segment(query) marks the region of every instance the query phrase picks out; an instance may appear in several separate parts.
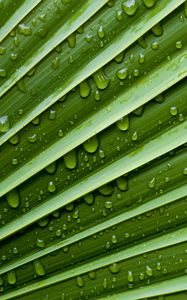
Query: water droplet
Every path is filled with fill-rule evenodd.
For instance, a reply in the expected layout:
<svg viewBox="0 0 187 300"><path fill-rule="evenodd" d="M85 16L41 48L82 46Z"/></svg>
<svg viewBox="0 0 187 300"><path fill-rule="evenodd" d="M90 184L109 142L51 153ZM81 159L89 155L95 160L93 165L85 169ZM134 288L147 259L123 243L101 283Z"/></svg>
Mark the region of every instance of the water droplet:
<svg viewBox="0 0 187 300"><path fill-rule="evenodd" d="M137 4L136 0L127 0L122 3L122 8L125 13L129 16L133 16L136 12L138 8L138 4Z"/></svg>
<svg viewBox="0 0 187 300"><path fill-rule="evenodd" d="M74 48L76 45L76 34L74 33L72 33L67 39L69 47L72 48Z"/></svg>
<svg viewBox="0 0 187 300"><path fill-rule="evenodd" d="M149 8L150 8L154 6L156 2L156 0L143 0L144 4Z"/></svg>
<svg viewBox="0 0 187 300"><path fill-rule="evenodd" d="M145 61L145 55L142 53L139 54L139 59L138 60L140 64L143 64Z"/></svg>
<svg viewBox="0 0 187 300"><path fill-rule="evenodd" d="M101 148L99 151L99 156L100 158L104 158L105 156L105 154L103 150Z"/></svg>
<svg viewBox="0 0 187 300"><path fill-rule="evenodd" d="M170 113L172 116L176 116L178 113L177 107L176 106L172 106L171 108L170 106Z"/></svg>
<svg viewBox="0 0 187 300"><path fill-rule="evenodd" d="M64 160L65 166L69 169L74 169L77 165L77 154L75 149L74 149L65 155L64 156Z"/></svg>
<svg viewBox="0 0 187 300"><path fill-rule="evenodd" d="M106 289L108 285L107 278L104 278L103 281L103 288Z"/></svg>
<svg viewBox="0 0 187 300"><path fill-rule="evenodd" d="M19 161L17 158L13 158L11 162L13 166L14 165L18 165Z"/></svg>
<svg viewBox="0 0 187 300"><path fill-rule="evenodd" d="M77 284L79 287L83 287L85 283L84 280L81 276L78 276L76 279Z"/></svg>
<svg viewBox="0 0 187 300"><path fill-rule="evenodd" d="M6 198L8 203L10 207L15 208L17 208L18 207L20 203L20 199L18 191L15 189L12 190L6 194Z"/></svg>
<svg viewBox="0 0 187 300"><path fill-rule="evenodd" d="M31 30L30 26L27 25L23 23L21 24L19 24L18 27L18 31L19 33L24 35L27 36L31 35L32 34L32 30Z"/></svg>
<svg viewBox="0 0 187 300"><path fill-rule="evenodd" d="M56 191L56 187L53 181L50 181L48 184L48 190L50 193L54 193Z"/></svg>
<svg viewBox="0 0 187 300"><path fill-rule="evenodd" d="M156 41L151 44L151 48L154 50L157 50L159 47L159 43Z"/></svg>
<svg viewBox="0 0 187 300"><path fill-rule="evenodd" d="M6 51L5 47L1 46L0 47L0 55L4 55Z"/></svg>
<svg viewBox="0 0 187 300"><path fill-rule="evenodd" d="M128 189L128 183L127 179L123 176L118 178L117 177L116 181L118 188L122 191L127 191Z"/></svg>
<svg viewBox="0 0 187 300"><path fill-rule="evenodd" d="M9 142L13 145L17 145L19 143L20 139L18 134L14 135L14 136L10 138Z"/></svg>
<svg viewBox="0 0 187 300"><path fill-rule="evenodd" d="M140 273L139 276L139 278L141 281L144 280L145 276L144 273Z"/></svg>
<svg viewBox="0 0 187 300"><path fill-rule="evenodd" d="M111 201L106 201L105 204L104 204L106 209L109 209L113 207L113 202Z"/></svg>
<svg viewBox="0 0 187 300"><path fill-rule="evenodd" d="M50 109L48 117L50 121L51 120L52 120L56 119L56 110L52 109Z"/></svg>
<svg viewBox="0 0 187 300"><path fill-rule="evenodd" d="M47 218L43 218L38 221L38 225L41 227L46 227L48 225L49 219Z"/></svg>
<svg viewBox="0 0 187 300"><path fill-rule="evenodd" d="M93 280L96 278L96 274L95 271L91 271L88 273L88 277Z"/></svg>
<svg viewBox="0 0 187 300"><path fill-rule="evenodd" d="M155 36L161 36L163 33L163 29L160 23L156 24L156 25L152 27L152 31Z"/></svg>
<svg viewBox="0 0 187 300"><path fill-rule="evenodd" d="M54 174L56 171L57 166L56 162L54 162L52 163L45 168L46 171L50 174Z"/></svg>
<svg viewBox="0 0 187 300"><path fill-rule="evenodd" d="M35 143L37 140L37 134L33 134L27 137L27 141L30 143Z"/></svg>
<svg viewBox="0 0 187 300"><path fill-rule="evenodd" d="M152 189L153 188L154 188L156 183L156 179L154 177L149 181L148 186L148 187Z"/></svg>
<svg viewBox="0 0 187 300"><path fill-rule="evenodd" d="M34 267L35 271L38 276L44 276L45 274L45 270L43 266L39 260L35 260L34 263Z"/></svg>
<svg viewBox="0 0 187 300"><path fill-rule="evenodd" d="M96 152L97 148L98 150L99 144L99 140L97 136L93 136L84 143L83 144L84 149L89 153L93 153Z"/></svg>
<svg viewBox="0 0 187 300"><path fill-rule="evenodd" d="M177 41L176 44L176 49L181 49L183 46L182 41Z"/></svg>
<svg viewBox="0 0 187 300"><path fill-rule="evenodd" d="M8 283L12 285L16 283L16 275L15 270L10 270L12 271L7 272L7 279Z"/></svg>
<svg viewBox="0 0 187 300"><path fill-rule="evenodd" d="M94 195L91 193L84 195L83 198L86 204L91 205L94 203Z"/></svg>
<svg viewBox="0 0 187 300"><path fill-rule="evenodd" d="M120 269L120 267L117 263L113 263L113 264L109 266L109 269L112 274L116 274L119 273Z"/></svg>
<svg viewBox="0 0 187 300"><path fill-rule="evenodd" d="M102 24L99 28L97 33L99 38L101 38L101 39L105 37L105 34Z"/></svg>
<svg viewBox="0 0 187 300"><path fill-rule="evenodd" d="M138 132L136 131L132 134L131 139L133 141L137 141L138 137Z"/></svg>
<svg viewBox="0 0 187 300"><path fill-rule="evenodd" d="M134 281L134 276L132 272L133 271L128 271L127 278L130 283L133 283Z"/></svg>
<svg viewBox="0 0 187 300"><path fill-rule="evenodd" d="M93 77L95 82L98 89L102 90L107 88L109 84L110 80L109 79L105 73L103 69L101 69L99 70L93 74Z"/></svg>
<svg viewBox="0 0 187 300"><path fill-rule="evenodd" d="M7 72L4 68L0 68L0 77L4 78L7 77Z"/></svg>
<svg viewBox="0 0 187 300"><path fill-rule="evenodd" d="M134 77L138 77L139 75L139 70L138 69L134 69L133 72Z"/></svg>
<svg viewBox="0 0 187 300"><path fill-rule="evenodd" d="M12 52L10 56L10 58L14 61L18 58L18 54L14 52Z"/></svg>
<svg viewBox="0 0 187 300"><path fill-rule="evenodd" d="M118 241L116 235L112 235L111 240L113 244L117 244Z"/></svg>
<svg viewBox="0 0 187 300"><path fill-rule="evenodd" d="M186 175L187 175L187 168L186 166L183 170L183 174Z"/></svg>
<svg viewBox="0 0 187 300"><path fill-rule="evenodd" d="M101 97L99 90L97 90L96 89L94 98L96 101L100 101Z"/></svg>
<svg viewBox="0 0 187 300"><path fill-rule="evenodd" d="M127 78L128 74L128 68L123 68L119 70L118 69L117 76L120 80L125 80Z"/></svg>
<svg viewBox="0 0 187 300"><path fill-rule="evenodd" d="M146 267L146 271L145 269L147 276L149 276L149 277L153 276L153 269L147 265Z"/></svg>
<svg viewBox="0 0 187 300"><path fill-rule="evenodd" d="M45 246L45 241L43 239L39 239L39 237L36 242L36 245L40 248L44 248Z"/></svg>
<svg viewBox="0 0 187 300"><path fill-rule="evenodd" d="M125 131L129 129L129 124L130 124L129 120L129 116L128 115L124 117L117 121L117 123L116 123L118 128L123 131Z"/></svg>
<svg viewBox="0 0 187 300"><path fill-rule="evenodd" d="M134 114L139 117L140 115L141 117L144 111L144 105L143 105L139 107L133 111L133 115Z"/></svg>
<svg viewBox="0 0 187 300"><path fill-rule="evenodd" d="M140 46L141 47L144 49L146 49L148 45L146 41L144 36L143 36L138 39L138 43Z"/></svg>
<svg viewBox="0 0 187 300"><path fill-rule="evenodd" d="M102 195L107 196L111 195L113 192L113 186L109 184L105 184L107 185L104 185L97 190L102 194Z"/></svg>
<svg viewBox="0 0 187 300"><path fill-rule="evenodd" d="M89 95L91 90L89 85L87 81L88 80L86 80L82 81L79 85L79 93L82 98L87 98Z"/></svg>

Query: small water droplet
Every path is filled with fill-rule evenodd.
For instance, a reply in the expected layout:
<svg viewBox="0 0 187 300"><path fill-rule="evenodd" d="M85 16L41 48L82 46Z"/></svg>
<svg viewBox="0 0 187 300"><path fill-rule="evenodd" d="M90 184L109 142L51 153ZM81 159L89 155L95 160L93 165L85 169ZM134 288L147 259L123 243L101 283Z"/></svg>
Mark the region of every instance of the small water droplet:
<svg viewBox="0 0 187 300"><path fill-rule="evenodd" d="M93 153L96 152L97 148L98 150L99 144L99 140L97 136L94 136L92 137L85 142L83 144L84 149L89 153Z"/></svg>
<svg viewBox="0 0 187 300"><path fill-rule="evenodd" d="M116 274L119 273L120 269L120 267L117 263L113 263L113 264L109 266L109 269L112 274Z"/></svg>
<svg viewBox="0 0 187 300"><path fill-rule="evenodd" d="M143 1L146 6L146 7L150 8L154 6L156 2L156 0L143 0Z"/></svg>
<svg viewBox="0 0 187 300"><path fill-rule="evenodd" d="M176 49L181 49L183 46L182 41L177 41L176 44Z"/></svg>
<svg viewBox="0 0 187 300"><path fill-rule="evenodd" d="M156 179L154 177L149 181L148 186L148 187L152 189L153 188L154 188L156 183Z"/></svg>
<svg viewBox="0 0 187 300"><path fill-rule="evenodd" d="M128 74L128 68L123 68L117 71L117 77L121 80L125 80L127 78Z"/></svg>
<svg viewBox="0 0 187 300"><path fill-rule="evenodd" d="M10 270L12 271L7 272L7 279L8 283L12 285L16 283L16 275L15 270Z"/></svg>
<svg viewBox="0 0 187 300"><path fill-rule="evenodd" d="M177 107L176 106L172 106L171 108L170 106L170 113L172 116L176 116L178 113Z"/></svg>
<svg viewBox="0 0 187 300"><path fill-rule="evenodd" d="M50 193L54 193L56 191L56 187L53 181L50 181L48 184L48 190Z"/></svg>
<svg viewBox="0 0 187 300"><path fill-rule="evenodd" d="M87 80L82 81L79 85L79 93L82 98L87 98L89 95L91 90Z"/></svg>
<svg viewBox="0 0 187 300"><path fill-rule="evenodd" d="M83 278L80 276L79 275L76 279L76 280L78 287L83 287L85 283Z"/></svg>
<svg viewBox="0 0 187 300"><path fill-rule="evenodd" d="M27 36L31 35L32 34L32 30L31 30L30 26L27 25L23 23L21 24L19 24L18 27L18 31L19 33L24 35Z"/></svg>

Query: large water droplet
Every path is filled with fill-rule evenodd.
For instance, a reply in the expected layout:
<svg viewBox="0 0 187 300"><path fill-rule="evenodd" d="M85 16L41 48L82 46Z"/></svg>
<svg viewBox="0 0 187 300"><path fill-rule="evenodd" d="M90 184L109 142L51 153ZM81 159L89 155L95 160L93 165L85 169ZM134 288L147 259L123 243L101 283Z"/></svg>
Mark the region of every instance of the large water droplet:
<svg viewBox="0 0 187 300"><path fill-rule="evenodd" d="M74 149L65 155L64 156L64 160L65 166L69 169L74 169L77 165L77 154L75 149Z"/></svg>
<svg viewBox="0 0 187 300"><path fill-rule="evenodd" d="M89 85L87 81L88 80L86 80L82 81L79 85L79 92L81 97L84 98L88 97L90 93L91 90Z"/></svg>
<svg viewBox="0 0 187 300"><path fill-rule="evenodd" d="M102 90L107 88L109 84L110 80L109 79L105 73L104 70L101 69L99 70L93 74L93 77L96 84L97 88Z"/></svg>
<svg viewBox="0 0 187 300"><path fill-rule="evenodd" d="M92 137L86 141L83 145L84 149L89 153L93 153L98 149L99 145L99 140L97 136L94 136Z"/></svg>
<svg viewBox="0 0 187 300"><path fill-rule="evenodd" d="M20 199L18 191L15 189L12 190L6 194L6 198L8 203L10 207L15 208L17 208L18 207L20 203Z"/></svg>
<svg viewBox="0 0 187 300"><path fill-rule="evenodd" d="M156 0L143 0L144 4L149 8L150 8L154 6L156 2Z"/></svg>
<svg viewBox="0 0 187 300"><path fill-rule="evenodd" d="M10 126L9 119L10 118L6 115L2 116L0 116L0 133L4 133L8 131Z"/></svg>
<svg viewBox="0 0 187 300"><path fill-rule="evenodd" d="M12 270L8 272L7 275L7 279L8 283L12 285L16 283L16 275L15 270Z"/></svg>
<svg viewBox="0 0 187 300"><path fill-rule="evenodd" d="M34 267L35 271L38 276L44 276L45 274L45 270L42 264L39 260L35 260L34 263Z"/></svg>
<svg viewBox="0 0 187 300"><path fill-rule="evenodd" d="M124 131L128 130L129 126L129 122L130 124L129 120L129 116L128 115L124 117L117 121L117 123L116 123L118 128L123 131Z"/></svg>
<svg viewBox="0 0 187 300"><path fill-rule="evenodd" d="M127 0L122 3L122 8L125 13L129 16L133 16L136 12L138 8L138 4L136 0Z"/></svg>

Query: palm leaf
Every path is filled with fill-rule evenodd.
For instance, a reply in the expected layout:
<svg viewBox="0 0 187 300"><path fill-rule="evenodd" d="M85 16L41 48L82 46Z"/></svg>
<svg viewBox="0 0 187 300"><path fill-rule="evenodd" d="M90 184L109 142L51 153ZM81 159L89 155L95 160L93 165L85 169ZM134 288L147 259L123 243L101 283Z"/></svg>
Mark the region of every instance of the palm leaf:
<svg viewBox="0 0 187 300"><path fill-rule="evenodd" d="M0 68L1 81L0 122L0 198L0 267L0 300L15 299L29 300L38 299L46 300L53 299L97 299L162 300L186 299L186 282L187 212L186 208L187 194L187 139L186 135L187 121L186 81L187 69L187 2L167 0L83 1L66 0L16 1L14 6L10 0L0 2L1 27L0 32L0 53L3 59Z"/></svg>

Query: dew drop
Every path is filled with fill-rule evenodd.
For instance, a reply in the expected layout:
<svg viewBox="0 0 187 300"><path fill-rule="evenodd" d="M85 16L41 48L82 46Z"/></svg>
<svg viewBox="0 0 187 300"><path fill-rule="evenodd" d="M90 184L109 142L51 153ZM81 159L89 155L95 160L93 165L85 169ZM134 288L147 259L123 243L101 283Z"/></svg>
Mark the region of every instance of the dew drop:
<svg viewBox="0 0 187 300"><path fill-rule="evenodd" d="M155 36L162 36L163 32L163 29L160 23L156 24L156 25L152 27L152 31Z"/></svg>
<svg viewBox="0 0 187 300"><path fill-rule="evenodd" d="M127 191L128 189L128 183L127 179L123 176L116 179L116 181L117 185L119 189L119 190L123 191Z"/></svg>
<svg viewBox="0 0 187 300"><path fill-rule="evenodd" d="M44 276L45 274L45 270L42 264L39 260L35 260L34 263L34 267L35 271L38 276Z"/></svg>
<svg viewBox="0 0 187 300"><path fill-rule="evenodd" d="M75 149L74 149L65 155L64 156L64 162L65 166L69 169L74 169L77 165L77 154Z"/></svg>
<svg viewBox="0 0 187 300"><path fill-rule="evenodd" d="M148 187L152 189L153 188L154 188L156 183L156 179L154 177L149 181L148 186Z"/></svg>
<svg viewBox="0 0 187 300"><path fill-rule="evenodd" d="M128 68L123 68L117 71L117 77L121 80L125 80L127 78L128 74Z"/></svg>
<svg viewBox="0 0 187 300"><path fill-rule="evenodd" d="M101 69L99 70L93 74L93 77L96 85L98 89L102 90L107 88L109 84L110 80L109 79L105 73L103 69Z"/></svg>
<svg viewBox="0 0 187 300"><path fill-rule="evenodd" d="M138 137L138 132L136 131L132 134L131 139L133 141L137 141Z"/></svg>
<svg viewBox="0 0 187 300"><path fill-rule="evenodd" d="M7 77L7 72L4 68L0 68L0 77L4 78Z"/></svg>
<svg viewBox="0 0 187 300"><path fill-rule="evenodd" d="M80 276L79 275L76 279L76 280L78 287L83 287L85 283L83 278Z"/></svg>
<svg viewBox="0 0 187 300"><path fill-rule="evenodd" d="M27 137L27 141L30 143L35 143L37 140L37 134L33 134Z"/></svg>
<svg viewBox="0 0 187 300"><path fill-rule="evenodd" d="M149 276L149 277L153 276L153 269L147 265L146 267L146 271L145 269L147 276Z"/></svg>
<svg viewBox="0 0 187 300"><path fill-rule="evenodd" d="M54 193L56 191L56 187L53 181L50 181L48 184L48 190L50 193Z"/></svg>
<svg viewBox="0 0 187 300"><path fill-rule="evenodd" d="M186 166L183 170L183 174L186 175L187 175L187 168Z"/></svg>
<svg viewBox="0 0 187 300"><path fill-rule="evenodd" d="M106 276L103 280L103 288L106 289L108 285L108 282Z"/></svg>
<svg viewBox="0 0 187 300"><path fill-rule="evenodd" d="M125 13L129 16L133 16L136 12L138 8L138 4L137 4L136 0L127 0L122 3L122 8Z"/></svg>
<svg viewBox="0 0 187 300"><path fill-rule="evenodd" d="M129 124L130 124L129 120L129 116L128 115L124 117L119 120L118 120L116 124L119 129L123 131L125 131L129 129Z"/></svg>
<svg viewBox="0 0 187 300"><path fill-rule="evenodd" d="M67 39L69 47L72 48L74 48L76 45L76 34L74 33L72 33Z"/></svg>
<svg viewBox="0 0 187 300"><path fill-rule="evenodd" d="M157 50L159 47L159 43L156 41L151 44L151 48L154 50Z"/></svg>
<svg viewBox="0 0 187 300"><path fill-rule="evenodd" d="M94 203L94 195L91 193L84 195L83 198L86 204L91 205Z"/></svg>
<svg viewBox="0 0 187 300"><path fill-rule="evenodd" d="M138 60L140 64L143 64L145 61L145 55L142 53L139 54L139 59Z"/></svg>
<svg viewBox="0 0 187 300"><path fill-rule="evenodd" d="M6 115L2 116L0 116L0 133L4 133L8 131L9 129L10 124L9 121L9 117Z"/></svg>
<svg viewBox="0 0 187 300"><path fill-rule="evenodd" d="M56 172L56 168L57 168L56 162L54 162L52 163L45 168L46 171L50 174L54 174Z"/></svg>
<svg viewBox="0 0 187 300"><path fill-rule="evenodd" d="M176 49L181 49L183 46L182 41L177 41L176 44Z"/></svg>
<svg viewBox="0 0 187 300"><path fill-rule="evenodd" d="M156 2L156 0L143 0L144 3L146 7L150 8L154 6Z"/></svg>
<svg viewBox="0 0 187 300"><path fill-rule="evenodd" d="M15 270L10 270L12 271L7 272L7 279L8 283L12 285L16 283L16 275Z"/></svg>
<svg viewBox="0 0 187 300"><path fill-rule="evenodd" d="M18 27L18 31L19 33L24 35L27 36L31 35L32 34L32 30L31 30L30 26L27 25L23 23L21 24L19 24Z"/></svg>
<svg viewBox="0 0 187 300"><path fill-rule="evenodd" d="M101 38L101 39L105 37L105 34L102 24L99 28L97 33L99 38Z"/></svg>
<svg viewBox="0 0 187 300"><path fill-rule="evenodd" d="M79 93L82 98L87 98L89 95L91 91L89 84L88 84L87 80L82 81L79 85Z"/></svg>
<svg viewBox="0 0 187 300"><path fill-rule="evenodd" d="M18 191L15 189L12 190L6 194L6 198L8 203L10 207L15 208L17 208L19 206L20 202L20 197Z"/></svg>
<svg viewBox="0 0 187 300"><path fill-rule="evenodd" d="M178 111L176 106L172 106L171 108L170 106L170 115L175 116L178 114Z"/></svg>
<svg viewBox="0 0 187 300"><path fill-rule="evenodd" d="M108 184L104 185L97 190L103 195L105 196L109 196L113 193L113 189L114 190L112 185Z"/></svg>
<svg viewBox="0 0 187 300"><path fill-rule="evenodd" d="M134 281L134 276L132 272L133 271L128 271L127 278L130 283L133 283Z"/></svg>
<svg viewBox="0 0 187 300"><path fill-rule="evenodd" d="M43 239L39 239L39 237L36 242L37 247L42 248L46 247L45 246L45 241Z"/></svg>
<svg viewBox="0 0 187 300"><path fill-rule="evenodd" d="M101 97L99 90L97 90L96 89L94 98L96 101L100 101Z"/></svg>
<svg viewBox="0 0 187 300"><path fill-rule="evenodd" d="M97 148L98 150L99 144L99 140L97 136L94 136L92 137L85 142L83 144L84 149L89 153L93 153L96 152Z"/></svg>
<svg viewBox="0 0 187 300"><path fill-rule="evenodd" d="M119 273L120 269L120 267L117 263L113 263L113 264L109 266L109 269L112 274L116 274Z"/></svg>

